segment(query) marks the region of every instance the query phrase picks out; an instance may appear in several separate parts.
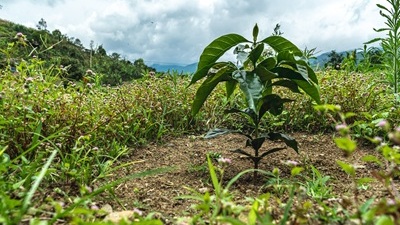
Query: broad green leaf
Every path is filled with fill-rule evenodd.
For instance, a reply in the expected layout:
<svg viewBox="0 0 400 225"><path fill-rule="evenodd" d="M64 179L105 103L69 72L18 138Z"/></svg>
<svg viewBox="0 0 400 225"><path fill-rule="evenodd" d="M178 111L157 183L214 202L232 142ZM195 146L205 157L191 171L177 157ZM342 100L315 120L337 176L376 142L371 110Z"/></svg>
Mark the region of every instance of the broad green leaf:
<svg viewBox="0 0 400 225"><path fill-rule="evenodd" d="M198 89L196 93L195 98L192 105L192 115L195 116L203 105L206 100L210 94L219 82L226 80L229 80L229 68L227 67L223 67L225 68L220 69L215 75L207 77L207 78L201 85Z"/></svg>
<svg viewBox="0 0 400 225"><path fill-rule="evenodd" d="M234 108L230 109L229 109L224 112L227 113L240 113L244 114L244 115L249 117L254 124L257 124L259 119L257 114L252 109L248 108L244 109L245 110L241 110Z"/></svg>
<svg viewBox="0 0 400 225"><path fill-rule="evenodd" d="M253 42L256 43L259 31L258 25L256 23L253 29Z"/></svg>
<svg viewBox="0 0 400 225"><path fill-rule="evenodd" d="M292 62L296 62L294 55L289 51L282 51L277 54L277 63L280 64L281 62L285 62L287 61Z"/></svg>
<svg viewBox="0 0 400 225"><path fill-rule="evenodd" d="M289 88L292 92L297 93L301 93L296 82L290 80L286 80L287 79L283 80L279 80L271 84L271 86L279 86Z"/></svg>
<svg viewBox="0 0 400 225"><path fill-rule="evenodd" d="M297 154L298 152L298 144L296 140L288 135L281 133L272 132L270 133L269 133L267 138L273 141L277 140L281 140L285 142L285 144L296 151Z"/></svg>
<svg viewBox="0 0 400 225"><path fill-rule="evenodd" d="M214 128L216 129L213 129L209 130L205 136L203 137L206 139L214 138L219 136L228 134L233 132L233 131L226 129Z"/></svg>
<svg viewBox="0 0 400 225"><path fill-rule="evenodd" d="M208 71L217 60L226 52L233 47L241 43L246 42L250 42L240 35L236 34L228 34L220 37L211 42L204 50L201 55L197 69L192 78L190 85L201 79L207 75Z"/></svg>
<svg viewBox="0 0 400 225"><path fill-rule="evenodd" d="M244 155L248 157L254 161L255 157L249 153L248 153L245 151L241 149L237 149L232 151L234 153L238 153Z"/></svg>
<svg viewBox="0 0 400 225"><path fill-rule="evenodd" d="M295 60L293 55L289 53L285 52L286 54L280 54L281 60L279 63L279 67L290 69L298 73L302 76L304 80L309 81L311 81L310 80L316 84L318 84L318 80L316 75L312 68L308 65L308 63L303 60Z"/></svg>
<svg viewBox="0 0 400 225"><path fill-rule="evenodd" d="M262 99L260 99L259 105L260 103L259 110L259 117L260 119L264 116L267 111L276 116L281 114L283 110L284 104L284 103L293 101L294 100L286 99L282 99L279 95L273 94L272 94L264 96Z"/></svg>
<svg viewBox="0 0 400 225"><path fill-rule="evenodd" d="M300 73L292 69L284 67L276 67L271 70L274 73L278 74L279 79L280 78L284 78L292 80L303 80L307 82L309 82L309 81L308 77L305 77Z"/></svg>
<svg viewBox="0 0 400 225"><path fill-rule="evenodd" d="M265 137L259 137L261 138L252 139L254 140L248 139L246 143L246 147L249 146L250 146L255 150L259 150L262 146L266 139Z"/></svg>
<svg viewBox="0 0 400 225"><path fill-rule="evenodd" d="M342 169L344 171L349 175L353 177L355 176L355 170L354 166L351 165L342 161L338 160L336 162Z"/></svg>
<svg viewBox="0 0 400 225"><path fill-rule="evenodd" d="M276 65L277 63L277 59L276 61L275 57L269 57L265 59L258 64L258 66L261 66L268 70L269 70L273 69Z"/></svg>
<svg viewBox="0 0 400 225"><path fill-rule="evenodd" d="M248 57L252 62L254 66L255 66L260 57L263 52L264 48L264 44L258 44L250 53Z"/></svg>
<svg viewBox="0 0 400 225"><path fill-rule="evenodd" d="M294 55L298 56L302 56L302 52L298 47L288 40L284 38L281 36L270 36L261 41L262 42L269 45L269 46L277 52L288 51L292 52Z"/></svg>
<svg viewBox="0 0 400 225"><path fill-rule="evenodd" d="M235 90L237 85L237 81L232 79L233 80L226 81L225 83L227 98L228 100L231 97Z"/></svg>
<svg viewBox="0 0 400 225"><path fill-rule="evenodd" d="M313 82L316 84L318 84L318 79L313 69L303 60L297 60L296 62L298 70L301 73L307 73L305 74L307 75L303 74L303 77L308 77Z"/></svg>
<svg viewBox="0 0 400 225"><path fill-rule="evenodd" d="M245 96L246 99L248 104L248 107L255 112L257 111L256 108L258 101L262 96L263 89L264 87L259 78L256 74L252 73L247 73L244 71L235 71L232 77L239 82L239 86Z"/></svg>
<svg viewBox="0 0 400 225"><path fill-rule="evenodd" d="M318 104L321 104L319 89L319 86L315 84L311 83L301 80L293 80L300 88Z"/></svg>
<svg viewBox="0 0 400 225"><path fill-rule="evenodd" d="M255 72L258 76L259 76L260 80L264 83L278 77L278 74L272 72L265 67L263 67L265 66L260 64L256 67Z"/></svg>
<svg viewBox="0 0 400 225"><path fill-rule="evenodd" d="M347 137L342 137L340 138L334 138L334 141L339 148L345 151L345 152L350 154L356 150L357 145L355 141Z"/></svg>
<svg viewBox="0 0 400 225"><path fill-rule="evenodd" d="M311 80L307 79L305 74L300 73L291 69L282 67L276 67L271 71L277 73L280 78L284 78L289 79L293 81L308 95L318 104L320 104L320 101L319 86L311 81Z"/></svg>
<svg viewBox="0 0 400 225"><path fill-rule="evenodd" d="M266 156L279 151L286 149L286 147L279 147L277 148L270 149L266 152L265 152L259 156L260 159L264 158Z"/></svg>

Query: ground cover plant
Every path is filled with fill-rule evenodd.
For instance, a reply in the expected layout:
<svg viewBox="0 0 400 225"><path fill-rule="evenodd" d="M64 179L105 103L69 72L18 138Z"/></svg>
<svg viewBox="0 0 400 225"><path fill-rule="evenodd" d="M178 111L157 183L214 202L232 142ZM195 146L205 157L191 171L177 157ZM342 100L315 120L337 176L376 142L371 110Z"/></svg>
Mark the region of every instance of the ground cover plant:
<svg viewBox="0 0 400 225"><path fill-rule="evenodd" d="M399 110L383 68L371 70L368 63L358 65L357 71L328 69L314 73L301 58L301 51L281 36L273 36L258 42L255 26L253 40L235 50L228 48L247 41L236 35L225 48L211 52L211 59L203 59L197 74L192 77L169 73L143 74L143 78L115 86L108 86L99 81L106 71L84 70L77 80L66 79L65 70L56 62L49 63L46 57L33 57L26 45L21 53L15 46L2 45L2 68L0 78L0 223L5 224L290 224L399 224L398 168L399 122ZM300 151L276 151L273 156L259 161L257 170L247 168L255 164L230 150L260 147L264 141L263 134L290 133ZM231 130L251 131L258 127L258 135L249 138L234 132L206 140L203 134L214 127L225 127ZM240 63L216 62L218 55L230 50L240 55ZM288 46L291 51L275 46L275 55L262 54L268 43L273 50L276 43ZM254 77L262 75L267 84L245 87ZM283 138L283 142L269 142L271 149L281 149L287 138ZM118 212L129 214L123 219L111 220L109 216ZM226 86L216 85L221 81L226 81L231 98L226 98ZM207 81L202 84L193 81L203 77ZM261 179L254 183L254 170ZM237 107L232 113L226 114L226 109ZM296 93L298 88L311 98ZM271 81L281 75L285 81ZM192 115L193 98L197 108ZM277 104L269 105L270 99L276 100ZM260 91L245 94L254 88ZM253 96L260 96L258 103L254 100ZM318 96L312 91L318 86ZM287 77L280 66L291 75ZM240 88L233 92L235 83ZM207 90L205 95L198 90ZM18 35L13 32L11 39Z"/></svg>

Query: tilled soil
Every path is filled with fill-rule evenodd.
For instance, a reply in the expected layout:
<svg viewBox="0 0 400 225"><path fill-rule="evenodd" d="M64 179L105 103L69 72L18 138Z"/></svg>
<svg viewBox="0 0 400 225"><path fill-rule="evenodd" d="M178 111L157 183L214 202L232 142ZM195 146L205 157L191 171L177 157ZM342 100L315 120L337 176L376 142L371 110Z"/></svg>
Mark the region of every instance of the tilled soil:
<svg viewBox="0 0 400 225"><path fill-rule="evenodd" d="M225 169L223 184L242 171L253 167L253 162L241 155L231 151L240 148L252 154L252 149L245 146L246 138L237 134L231 134L211 139L205 139L200 136L188 136L167 140L162 144L151 144L145 147L134 150L126 162L136 162L114 174L116 179L133 173L161 167L175 167L171 172L132 180L118 186L114 190L119 202L115 201L108 202L99 200L99 205L107 203L112 204L113 211L139 209L145 213L153 212L166 223L174 223L176 218L190 215L194 212L191 207L195 201L178 199L178 196L191 194L187 187L198 191L213 190L206 161L206 154L219 155L225 158L229 158L232 162ZM378 155L372 146L359 145L355 153L349 157L345 157L341 150L337 148L333 140L333 134L315 134L295 133L291 135L299 142L299 154L289 148L272 154L263 159L260 165L260 169L268 171L278 168L280 172L280 177L287 180L292 179L290 173L292 166L288 165L289 160L298 162L306 170L301 173L312 179L310 165L314 166L322 175L330 177L326 185L330 188L333 195L328 201L341 201L345 199L354 197L354 186L351 178L337 165L336 161L340 160L353 164L357 169L357 177L371 177L371 173L376 167L361 160L362 157L368 154ZM275 191L266 186L269 177L261 176L254 182L252 173L248 173L240 178L231 189L239 203L246 203L245 197L256 197L263 193ZM386 194L383 187L380 183L375 182L357 191L359 199L363 201L372 197ZM262 148L264 151L274 147L285 146L285 143L273 142L264 143ZM281 199L287 198L282 194Z"/></svg>

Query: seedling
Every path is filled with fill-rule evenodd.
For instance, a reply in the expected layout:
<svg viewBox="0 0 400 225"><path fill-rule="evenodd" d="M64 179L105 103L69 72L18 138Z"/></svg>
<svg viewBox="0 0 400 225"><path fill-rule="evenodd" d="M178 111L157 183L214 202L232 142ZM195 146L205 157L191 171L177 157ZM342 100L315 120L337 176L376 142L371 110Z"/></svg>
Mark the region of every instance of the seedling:
<svg viewBox="0 0 400 225"><path fill-rule="evenodd" d="M226 113L238 113L247 117L254 129L250 133L221 129L213 129L205 136L209 138L233 132L247 136L246 146L254 148L254 154L250 154L240 148L233 151L246 156L254 162L254 178L258 177L257 172L260 160L272 153L285 149L289 147L298 152L297 141L288 135L276 132L272 132L265 134L260 134L260 124L262 117L268 113L277 116L283 112L284 104L293 100L287 98L283 98L274 93L276 87L281 87L295 93L305 93L319 104L320 100L318 81L314 72L304 59L302 51L289 41L281 36L274 35L258 41L259 28L256 23L253 29L253 42L237 34L229 34L221 36L210 43L201 54L197 70L193 76L190 85L202 79L206 78L197 90L192 107L192 115L195 116L218 83L225 82L227 98L231 97L238 85L241 92L245 97L247 107L243 109L233 108L226 110ZM275 141L279 140L284 142L287 146L274 148L264 152L260 151L263 144L267 140ZM217 60L233 47L237 58L237 62L221 62Z"/></svg>

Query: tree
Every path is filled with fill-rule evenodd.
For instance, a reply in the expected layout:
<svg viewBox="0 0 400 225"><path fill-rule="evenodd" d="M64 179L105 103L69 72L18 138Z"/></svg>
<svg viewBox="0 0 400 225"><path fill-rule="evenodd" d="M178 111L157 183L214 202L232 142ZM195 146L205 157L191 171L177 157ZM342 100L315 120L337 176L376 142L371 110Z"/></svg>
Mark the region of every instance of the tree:
<svg viewBox="0 0 400 225"><path fill-rule="evenodd" d="M60 30L57 29L53 31L52 34L58 41L61 41L63 36Z"/></svg>
<svg viewBox="0 0 400 225"><path fill-rule="evenodd" d="M107 54L106 50L104 49L103 45L99 45L96 50L96 54L100 55L101 56L106 56Z"/></svg>
<svg viewBox="0 0 400 225"><path fill-rule="evenodd" d="M74 41L74 45L79 46L77 47L83 48L83 46L80 40L81 39L76 38Z"/></svg>
<svg viewBox="0 0 400 225"><path fill-rule="evenodd" d="M112 53L110 57L115 60L119 60L120 58L120 54L113 52L115 53Z"/></svg>
<svg viewBox="0 0 400 225"><path fill-rule="evenodd" d="M325 65L325 67L331 66L336 69L339 70L341 66L341 64L344 58L341 54L338 53L334 50L332 50L330 54L329 52L328 58L329 56L329 60Z"/></svg>
<svg viewBox="0 0 400 225"><path fill-rule="evenodd" d="M47 23L42 17L41 19L36 26L37 26L38 30L48 31L47 30Z"/></svg>

